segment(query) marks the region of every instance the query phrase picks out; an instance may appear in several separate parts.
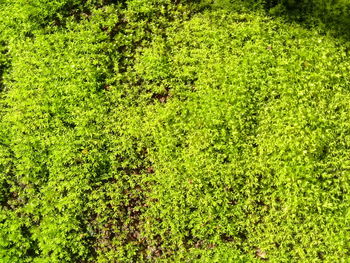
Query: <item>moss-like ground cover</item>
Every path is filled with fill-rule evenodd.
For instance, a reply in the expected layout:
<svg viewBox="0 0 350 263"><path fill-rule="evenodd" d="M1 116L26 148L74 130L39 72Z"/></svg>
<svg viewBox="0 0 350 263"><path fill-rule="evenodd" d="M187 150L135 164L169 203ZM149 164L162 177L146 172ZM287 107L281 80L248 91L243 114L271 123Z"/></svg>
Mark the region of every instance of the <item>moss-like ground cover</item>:
<svg viewBox="0 0 350 263"><path fill-rule="evenodd" d="M350 50L348 28L350 4L348 0L328 1L253 1L89 0L0 0L0 262L8 263L23 262L302 262L350 262Z"/></svg>

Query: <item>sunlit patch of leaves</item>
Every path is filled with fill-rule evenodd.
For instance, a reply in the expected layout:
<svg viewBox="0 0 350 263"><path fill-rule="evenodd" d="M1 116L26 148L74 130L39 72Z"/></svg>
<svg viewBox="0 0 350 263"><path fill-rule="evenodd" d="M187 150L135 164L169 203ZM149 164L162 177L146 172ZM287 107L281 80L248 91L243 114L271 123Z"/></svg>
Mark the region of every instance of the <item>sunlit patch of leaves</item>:
<svg viewBox="0 0 350 263"><path fill-rule="evenodd" d="M350 66L348 42L320 33L318 28L307 29L296 23L264 14L266 6L253 1L172 1L168 0L88 1L4 0L0 5L0 261L7 262L316 262L336 262L349 259L348 235L349 186L349 73Z"/></svg>

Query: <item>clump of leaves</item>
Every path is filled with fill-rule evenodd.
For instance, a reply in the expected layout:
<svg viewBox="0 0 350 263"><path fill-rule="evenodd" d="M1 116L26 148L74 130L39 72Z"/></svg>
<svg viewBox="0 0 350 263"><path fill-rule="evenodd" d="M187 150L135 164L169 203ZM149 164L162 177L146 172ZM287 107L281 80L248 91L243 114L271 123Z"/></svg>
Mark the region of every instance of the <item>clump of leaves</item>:
<svg viewBox="0 0 350 263"><path fill-rule="evenodd" d="M344 48L334 39L321 36L315 31L306 30L296 25L287 25L256 14L247 15L219 11L198 15L182 25L182 31L169 29L168 40L155 40L153 46L143 51L136 65L140 75L144 75L149 89L166 89L171 96L167 103L156 103L150 107L147 130L154 139L154 146L149 153L156 171L152 178L154 185L150 194L153 201L145 213L148 221L145 230L148 236L161 237L162 242L158 244L166 256L178 251L186 258L185 248L201 247L204 251L232 241L241 252L278 262L307 261L320 257L330 261L346 257L348 249L346 245L347 205L343 198L348 198L349 184L346 174L346 128L349 122L344 112L348 112L348 79L349 62Z"/></svg>
<svg viewBox="0 0 350 263"><path fill-rule="evenodd" d="M267 17L257 3L251 12L247 3L240 5L241 1L173 1L167 0L89 1L16 1L2 1L0 42L2 49L0 55L0 143L0 261L9 262L251 262L263 260L274 262L335 262L349 258L348 236L349 184L348 171L349 139L349 68L348 49L343 41L319 33L317 29L306 29L299 25Z"/></svg>

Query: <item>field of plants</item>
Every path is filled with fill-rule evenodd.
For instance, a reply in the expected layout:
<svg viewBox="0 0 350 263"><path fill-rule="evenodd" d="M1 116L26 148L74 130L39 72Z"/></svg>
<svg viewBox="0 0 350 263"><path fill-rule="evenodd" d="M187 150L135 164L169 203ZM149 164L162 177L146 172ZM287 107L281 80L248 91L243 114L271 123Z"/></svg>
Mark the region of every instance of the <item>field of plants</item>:
<svg viewBox="0 0 350 263"><path fill-rule="evenodd" d="M306 262L350 262L350 0L0 0L0 263L91 263L186 262L209 263L270 262L275 263Z"/></svg>

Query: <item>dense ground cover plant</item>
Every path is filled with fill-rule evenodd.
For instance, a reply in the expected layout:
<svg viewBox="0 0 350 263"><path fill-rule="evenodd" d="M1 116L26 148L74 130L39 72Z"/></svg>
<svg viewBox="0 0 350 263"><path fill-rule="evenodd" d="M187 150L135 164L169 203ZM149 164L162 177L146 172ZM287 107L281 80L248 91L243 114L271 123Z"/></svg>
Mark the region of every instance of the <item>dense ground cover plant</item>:
<svg viewBox="0 0 350 263"><path fill-rule="evenodd" d="M0 6L0 262L251 262L265 260L272 262L347 262L349 258L349 158L350 104L349 49L347 40L322 29L267 15L279 4L291 9L291 2L265 1L173 1L167 0L83 1L3 0Z"/></svg>
<svg viewBox="0 0 350 263"><path fill-rule="evenodd" d="M350 16L350 2L347 0L336 0L332 1L326 0L269 0L264 2L265 7L270 14L279 15L283 15L287 19L308 22L304 24L320 26L334 32L338 35L342 35L349 38Z"/></svg>

